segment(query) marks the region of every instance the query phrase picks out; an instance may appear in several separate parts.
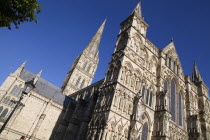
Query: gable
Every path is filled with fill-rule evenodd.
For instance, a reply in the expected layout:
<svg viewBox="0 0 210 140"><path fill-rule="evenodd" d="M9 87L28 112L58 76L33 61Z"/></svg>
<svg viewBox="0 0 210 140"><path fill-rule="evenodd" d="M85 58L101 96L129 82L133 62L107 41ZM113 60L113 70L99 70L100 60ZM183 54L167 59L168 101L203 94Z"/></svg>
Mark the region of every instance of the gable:
<svg viewBox="0 0 210 140"><path fill-rule="evenodd" d="M162 51L163 54L164 52L165 59L167 62L167 57L170 61L170 63L174 63L174 65L178 66L179 70L179 74L180 76L184 76L184 74L182 66L177 52L176 49L174 42L171 42L170 44L165 47Z"/></svg>

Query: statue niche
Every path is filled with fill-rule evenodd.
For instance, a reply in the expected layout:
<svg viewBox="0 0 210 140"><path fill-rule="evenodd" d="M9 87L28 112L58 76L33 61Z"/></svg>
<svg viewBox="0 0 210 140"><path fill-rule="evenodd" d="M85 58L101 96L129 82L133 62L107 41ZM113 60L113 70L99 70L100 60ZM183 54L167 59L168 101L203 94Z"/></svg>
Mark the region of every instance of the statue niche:
<svg viewBox="0 0 210 140"><path fill-rule="evenodd" d="M130 47L134 50L134 53L135 51L138 55L143 56L144 50L143 52L144 47L143 42L141 38L138 34L135 34L131 39L130 38L128 43Z"/></svg>

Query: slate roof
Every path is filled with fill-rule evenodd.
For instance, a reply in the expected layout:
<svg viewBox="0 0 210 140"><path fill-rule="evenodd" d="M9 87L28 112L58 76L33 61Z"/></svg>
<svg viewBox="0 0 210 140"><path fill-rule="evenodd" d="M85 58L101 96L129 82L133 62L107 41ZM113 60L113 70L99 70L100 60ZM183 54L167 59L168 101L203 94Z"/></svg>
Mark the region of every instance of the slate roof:
<svg viewBox="0 0 210 140"><path fill-rule="evenodd" d="M34 89L33 90L43 96L49 99L51 99L55 102L61 105L66 107L67 106L69 102L73 102L71 103L76 104L76 101L71 98L70 97L65 95L62 93L60 88L56 86L44 79L40 77L36 84ZM24 80L24 81L28 81L33 79L36 75L29 71L30 70L23 69L20 75L20 78Z"/></svg>

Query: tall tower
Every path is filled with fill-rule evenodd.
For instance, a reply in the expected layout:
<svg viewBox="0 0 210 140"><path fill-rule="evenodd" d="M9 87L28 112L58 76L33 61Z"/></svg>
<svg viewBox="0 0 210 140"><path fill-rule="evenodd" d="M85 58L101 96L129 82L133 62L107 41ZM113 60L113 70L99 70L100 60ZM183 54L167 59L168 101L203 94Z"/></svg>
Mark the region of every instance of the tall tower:
<svg viewBox="0 0 210 140"><path fill-rule="evenodd" d="M62 90L65 95L69 95L91 84L95 74L95 72L97 68L99 60L98 56L99 52L98 49L102 35L106 21L107 20L105 20L100 27L88 45L81 54L77 57L66 76L64 81L61 87Z"/></svg>
<svg viewBox="0 0 210 140"><path fill-rule="evenodd" d="M106 75L105 81L101 87L97 102L95 108L94 112L87 135L87 139L127 139L131 140L138 139L146 139L151 136L151 130L152 126L151 119L154 114L151 109L155 103L153 102L154 98L153 96L155 92L155 83L153 87L149 82L146 82L152 86L147 88L146 93L144 89L145 96L141 96L141 87L145 84L147 79L144 76L146 72L151 75L149 80L155 81L157 77L147 72L147 68L148 54L149 52L144 43L149 41L146 38L146 34L148 26L144 20L142 14L141 7L141 3L138 4L130 16L121 23L121 27L115 47L115 50L112 56L112 59L109 65ZM154 87L153 92L151 89ZM151 68L154 65L150 65Z"/></svg>

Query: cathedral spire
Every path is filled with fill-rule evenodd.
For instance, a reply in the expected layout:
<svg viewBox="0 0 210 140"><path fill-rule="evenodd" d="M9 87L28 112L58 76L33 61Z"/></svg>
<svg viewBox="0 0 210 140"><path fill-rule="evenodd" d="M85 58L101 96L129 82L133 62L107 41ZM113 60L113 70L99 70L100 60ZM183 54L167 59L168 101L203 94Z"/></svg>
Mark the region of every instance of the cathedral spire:
<svg viewBox="0 0 210 140"><path fill-rule="evenodd" d="M196 66L196 61L194 61L193 71L192 76L192 80L194 83L201 82L203 81L198 69L197 64Z"/></svg>
<svg viewBox="0 0 210 140"><path fill-rule="evenodd" d="M15 75L19 76L21 72L24 68L27 62L27 60L23 63L22 64L14 73L14 75Z"/></svg>
<svg viewBox="0 0 210 140"><path fill-rule="evenodd" d="M39 79L40 78L43 71L43 67L37 74L34 79L34 84L36 84Z"/></svg>
<svg viewBox="0 0 210 140"><path fill-rule="evenodd" d="M133 14L141 18L143 18L141 4L141 0L140 1L137 5L132 14Z"/></svg>
<svg viewBox="0 0 210 140"><path fill-rule="evenodd" d="M81 54L77 57L67 74L63 83L61 87L61 91L66 95L69 95L91 84L95 74L98 64L99 60L98 55L98 49L101 39L104 28L105 27L106 19L104 21L94 36L90 42Z"/></svg>
<svg viewBox="0 0 210 140"><path fill-rule="evenodd" d="M89 54L94 57L98 55L98 48L100 43L104 28L106 22L106 18L94 36L84 51L85 53L86 51L88 55Z"/></svg>

